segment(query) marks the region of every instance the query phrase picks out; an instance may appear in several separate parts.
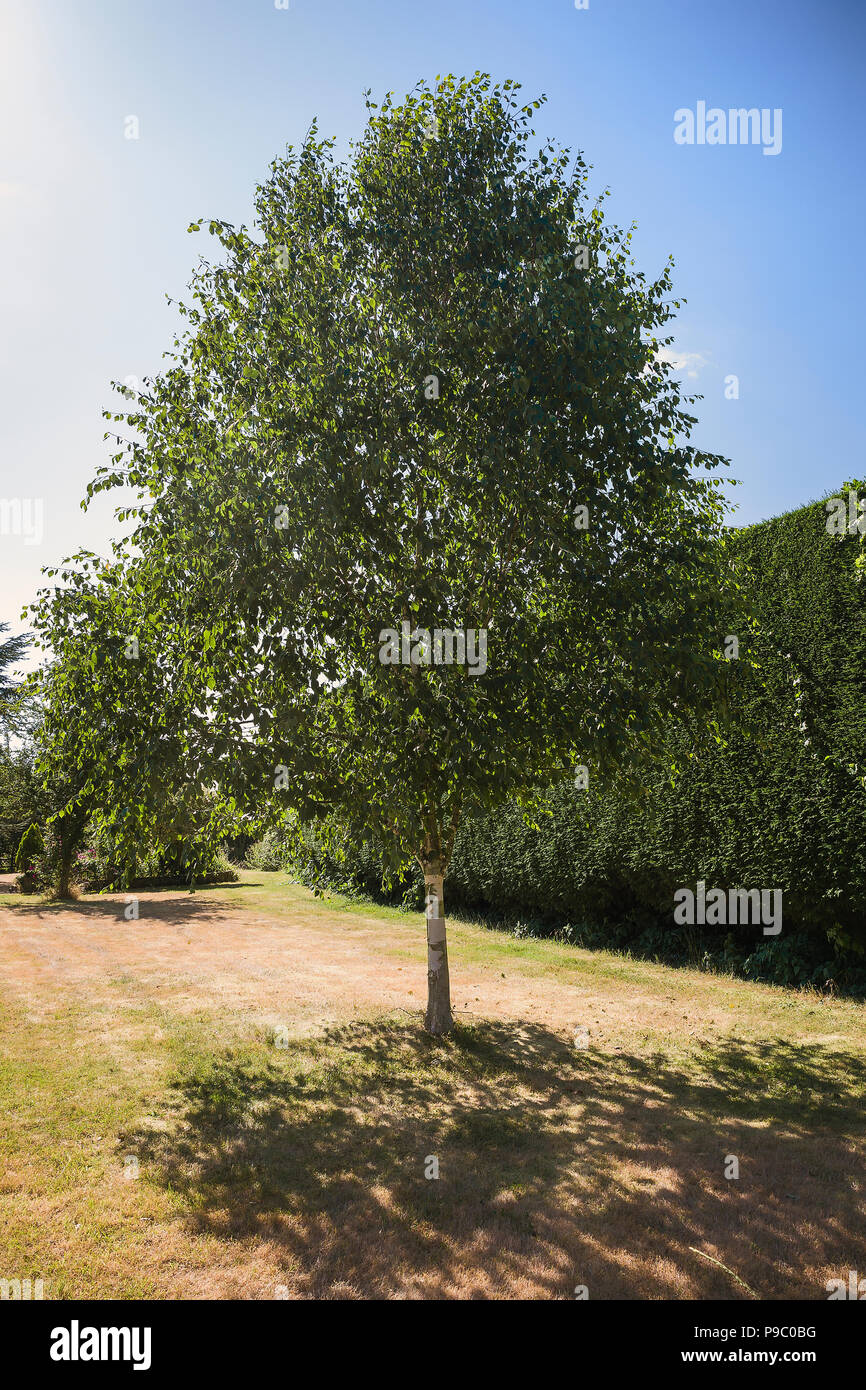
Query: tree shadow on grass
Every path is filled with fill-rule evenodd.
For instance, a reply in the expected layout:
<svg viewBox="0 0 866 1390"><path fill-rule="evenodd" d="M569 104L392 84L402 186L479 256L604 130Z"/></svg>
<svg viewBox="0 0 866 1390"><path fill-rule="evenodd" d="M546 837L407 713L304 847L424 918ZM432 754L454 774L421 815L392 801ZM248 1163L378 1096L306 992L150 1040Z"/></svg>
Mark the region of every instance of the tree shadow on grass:
<svg viewBox="0 0 866 1390"><path fill-rule="evenodd" d="M320 1038L293 1040L283 1052L256 1048L203 1061L173 1084L176 1113L168 1131L140 1131L126 1137L156 1180L184 1194L196 1229L232 1242L265 1242L276 1253L292 1297L569 1298L583 1284L592 1298L826 1298L824 1281L866 1264L862 1191L862 1102L866 1087L864 1055L780 1042L725 1041L675 1065L666 1057L581 1052L539 1024L484 1023L436 1043L413 1022L388 1020L334 1029ZM726 1155L739 1159L740 1179L724 1177Z"/></svg>
<svg viewBox="0 0 866 1390"><path fill-rule="evenodd" d="M131 922L131 926L143 923L149 918L161 924L178 925L214 920L223 916L233 905L199 896L209 889L222 890L248 886L239 884L218 884L196 888L194 895L181 888L161 890L120 890L116 893L82 899L50 900L28 899L27 895L15 895L13 899L3 898L3 909L21 915L49 921L70 913L87 918L95 922L124 920L124 909L130 896L138 897L140 917ZM161 896L144 896L158 891ZM238 919L234 919L234 925L243 925Z"/></svg>

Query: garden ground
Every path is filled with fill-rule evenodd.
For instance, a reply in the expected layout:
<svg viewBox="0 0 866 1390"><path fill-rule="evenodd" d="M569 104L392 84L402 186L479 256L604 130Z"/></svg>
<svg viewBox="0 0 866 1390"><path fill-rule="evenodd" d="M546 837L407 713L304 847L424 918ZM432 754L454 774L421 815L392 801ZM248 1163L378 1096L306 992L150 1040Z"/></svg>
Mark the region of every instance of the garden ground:
<svg viewBox="0 0 866 1390"><path fill-rule="evenodd" d="M43 1278L48 1298L570 1298L584 1285L592 1298L826 1298L825 1282L866 1268L866 1125L866 1005L506 935L459 921L448 927L456 1033L436 1042L422 1032L426 958L422 915L309 894L282 874L243 871L239 885L139 893L140 919L126 921L123 895L88 896L71 905L0 896L0 1278Z"/></svg>

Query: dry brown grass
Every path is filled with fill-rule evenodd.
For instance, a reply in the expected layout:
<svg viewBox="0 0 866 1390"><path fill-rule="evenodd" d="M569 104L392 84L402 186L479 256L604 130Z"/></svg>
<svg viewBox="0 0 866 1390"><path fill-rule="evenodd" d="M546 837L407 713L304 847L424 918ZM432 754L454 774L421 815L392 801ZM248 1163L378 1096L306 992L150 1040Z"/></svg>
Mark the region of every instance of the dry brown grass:
<svg viewBox="0 0 866 1390"><path fill-rule="evenodd" d="M422 918L315 899L276 875L248 874L243 885L195 894L141 894L141 920L125 922L122 898L84 899L73 906L5 901L0 909L4 1132L0 1277L43 1276L53 1297L569 1298L583 1284L594 1298L744 1298L825 1298L824 1282L865 1266L863 1095L866 1088L866 1019L863 1006L506 936L459 923L451 931L458 1031L438 1044L421 1032L424 954ZM139 1180L124 1180L123 1155L138 1159ZM740 1179L724 1178L725 1155L739 1157ZM589 1027L589 1049L573 1046L578 1026ZM439 1180L424 1177L430 1155L439 1158Z"/></svg>

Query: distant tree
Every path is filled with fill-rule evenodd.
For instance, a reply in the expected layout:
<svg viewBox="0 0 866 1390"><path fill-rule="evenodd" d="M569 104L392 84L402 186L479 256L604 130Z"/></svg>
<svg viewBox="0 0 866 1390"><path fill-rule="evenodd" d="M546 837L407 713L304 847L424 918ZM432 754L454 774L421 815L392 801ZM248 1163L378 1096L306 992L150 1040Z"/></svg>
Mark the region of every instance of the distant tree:
<svg viewBox="0 0 866 1390"><path fill-rule="evenodd" d="M198 654L182 659L175 644L168 655L161 651L167 614L157 589L145 597L144 577L131 566L124 569L89 552L80 552L61 570L47 570L48 577L62 582L42 590L33 609L34 627L47 660L30 678L29 689L43 713L35 733L36 772L48 798L48 838L57 897L70 896L73 859L88 826L106 833L130 866L155 849L179 851L186 842L217 841L236 827L236 812L218 794L220 767L206 714L196 708L188 670L198 662Z"/></svg>
<svg viewBox="0 0 866 1390"><path fill-rule="evenodd" d="M625 234L587 200L585 163L548 143L531 154L533 104L520 105L517 84L481 76L420 87L400 105L368 103L369 125L344 165L313 127L299 150L288 149L256 196L256 233L210 221L226 259L199 267L173 363L112 417L129 429L89 492L129 485L140 493L128 550L102 580L128 612L125 631L141 635L139 665L116 700L118 656L103 628L74 634L82 670L62 659L76 735L63 734L71 758L84 731L93 787L117 786L115 725L144 786L153 786L173 755L208 768L238 805L296 812L298 823L336 811L353 835L377 838L394 869L414 857L423 869L428 902L428 1030L439 1035L452 1026L443 883L461 815L518 797L530 808L540 789L573 775L577 794L604 766L630 763L689 702L711 701L725 666L720 611L728 582L719 487L703 472L724 462L686 443L694 422L660 350L673 340L659 334L672 315L670 267L653 283L633 268Z"/></svg>
<svg viewBox="0 0 866 1390"><path fill-rule="evenodd" d="M0 731L7 743L13 721L14 709L14 700L19 688L20 683L14 679L13 667L23 659L30 644L30 635L25 633L12 636L0 642ZM0 621L0 634L10 631L10 623Z"/></svg>
<svg viewBox="0 0 866 1390"><path fill-rule="evenodd" d="M4 700L8 699L17 687L17 682L14 682L9 668L23 659L31 639L28 634L19 634L8 638L0 643L0 699ZM0 622L0 634L10 631L10 624L6 622Z"/></svg>
<svg viewBox="0 0 866 1390"><path fill-rule="evenodd" d="M44 849L43 837L39 828L36 824L31 824L22 835L15 857L14 868L20 872L26 871L32 864L34 860Z"/></svg>
<svg viewBox="0 0 866 1390"><path fill-rule="evenodd" d="M0 858L12 860L22 833L31 822L42 823L47 813L47 799L35 772L33 748L29 738L19 740L16 734L16 745L8 748L0 745Z"/></svg>
<svg viewBox="0 0 866 1390"><path fill-rule="evenodd" d="M28 634L18 634L0 642L0 853L4 858L12 854L24 827L36 814L38 798L32 776L32 760L24 743L32 723L32 710L22 696L21 682L15 679L14 668L24 657L31 640ZM0 623L0 634L10 631L10 623Z"/></svg>

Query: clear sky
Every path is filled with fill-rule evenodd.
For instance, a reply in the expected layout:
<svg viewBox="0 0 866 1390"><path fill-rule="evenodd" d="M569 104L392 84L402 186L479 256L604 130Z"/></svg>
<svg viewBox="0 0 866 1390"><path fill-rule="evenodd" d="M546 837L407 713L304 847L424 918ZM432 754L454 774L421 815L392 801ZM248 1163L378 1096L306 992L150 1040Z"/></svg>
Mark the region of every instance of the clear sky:
<svg viewBox="0 0 866 1390"><path fill-rule="evenodd" d="M594 0L578 11L573 0L290 0L285 10L270 0L0 0L0 373L2 448L0 498L42 501L42 536L17 534L11 519L0 534L0 618L14 622L39 585L41 568L82 546L102 550L113 528L113 499L102 499L86 516L77 505L96 466L106 455L100 410L114 400L109 381L156 372L177 321L164 296L181 297L198 254L214 244L185 230L200 215L250 222L254 187L284 145L300 142L312 118L344 148L364 125L363 91L406 93L421 78L485 71L522 82L527 100L547 94L535 130L583 152L593 166L592 191L611 188L607 211L619 223L637 222L636 260L653 277L673 252L675 292L687 299L675 328L681 371L702 396L695 442L731 458L737 522L753 521L790 509L863 474L863 261L866 4L861 0ZM676 144L674 112L705 107L782 109L782 150L767 156L760 145ZM738 376L739 399L725 399L725 377ZM124 137L136 116L139 139Z"/></svg>

